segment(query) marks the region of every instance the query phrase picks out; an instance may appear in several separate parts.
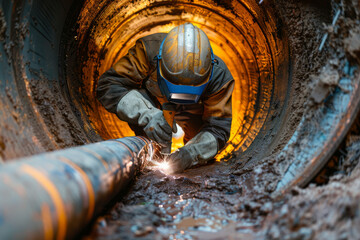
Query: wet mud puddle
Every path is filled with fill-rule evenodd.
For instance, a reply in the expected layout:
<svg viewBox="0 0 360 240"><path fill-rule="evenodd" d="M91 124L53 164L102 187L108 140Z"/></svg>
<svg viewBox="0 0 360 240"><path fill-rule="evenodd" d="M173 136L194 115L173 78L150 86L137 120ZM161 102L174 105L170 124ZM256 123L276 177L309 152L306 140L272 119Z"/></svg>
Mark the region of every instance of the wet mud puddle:
<svg viewBox="0 0 360 240"><path fill-rule="evenodd" d="M273 209L273 204L269 194L262 192L254 187L254 175L250 172L239 172L231 168L228 163L222 162L188 170L184 174L168 175L159 170L143 172L136 180L134 185L127 195L125 195L107 215L99 219L90 238L105 239L220 239L243 238L252 239L261 226L266 216Z"/></svg>

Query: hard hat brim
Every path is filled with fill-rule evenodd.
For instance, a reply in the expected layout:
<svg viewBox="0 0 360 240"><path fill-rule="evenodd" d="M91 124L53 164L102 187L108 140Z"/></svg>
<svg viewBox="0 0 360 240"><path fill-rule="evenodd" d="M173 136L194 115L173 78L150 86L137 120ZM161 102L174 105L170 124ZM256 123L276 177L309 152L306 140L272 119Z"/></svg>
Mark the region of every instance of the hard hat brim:
<svg viewBox="0 0 360 240"><path fill-rule="evenodd" d="M198 102L202 94L206 88L208 84L212 78L213 72L213 65L207 82L199 86L177 85L172 83L163 77L161 73L160 67L160 63L161 59L158 58L157 63L157 79L159 87L161 92L167 99L170 102L178 104L194 104Z"/></svg>

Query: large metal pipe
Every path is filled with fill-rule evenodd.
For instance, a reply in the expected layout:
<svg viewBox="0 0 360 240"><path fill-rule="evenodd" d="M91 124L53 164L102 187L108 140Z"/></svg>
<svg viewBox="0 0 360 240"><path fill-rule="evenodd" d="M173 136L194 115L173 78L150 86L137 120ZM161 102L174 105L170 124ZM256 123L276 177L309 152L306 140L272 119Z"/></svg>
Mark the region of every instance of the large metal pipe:
<svg viewBox="0 0 360 240"><path fill-rule="evenodd" d="M148 140L138 137L129 137L115 140L111 140L74 148L42 154L10 162L1 166L0 171L0 239L66 239L73 238L91 219L97 213L121 190L125 188L131 179L139 169L152 146Z"/></svg>

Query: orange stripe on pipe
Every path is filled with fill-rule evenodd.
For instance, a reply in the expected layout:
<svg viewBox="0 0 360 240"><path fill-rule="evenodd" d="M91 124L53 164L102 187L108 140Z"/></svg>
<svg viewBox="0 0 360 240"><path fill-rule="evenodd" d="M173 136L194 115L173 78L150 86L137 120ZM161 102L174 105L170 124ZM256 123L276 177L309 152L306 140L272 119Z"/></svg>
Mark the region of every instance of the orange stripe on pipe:
<svg viewBox="0 0 360 240"><path fill-rule="evenodd" d="M127 149L132 157L134 157L134 152L124 143L119 141L113 140L109 140L107 141L115 142L122 145L123 146Z"/></svg>
<svg viewBox="0 0 360 240"><path fill-rule="evenodd" d="M143 141L144 141L145 144L147 144L151 142L146 138L142 136L136 136Z"/></svg>
<svg viewBox="0 0 360 240"><path fill-rule="evenodd" d="M94 212L95 204L95 196L91 181L89 179L86 173L77 165L68 159L64 157L59 157L59 161L60 160L74 168L80 175L84 182L87 189L88 194L89 208L87 217L87 221L90 221Z"/></svg>
<svg viewBox="0 0 360 240"><path fill-rule="evenodd" d="M57 189L53 183L48 179L48 177L38 170L28 165L24 164L21 168L21 170L29 175L35 179L47 192L52 200L56 210L58 219L58 228L57 239L60 240L65 239L66 233L66 227L67 221L65 209L64 204L60 195ZM45 231L45 237L47 233L47 231Z"/></svg>
<svg viewBox="0 0 360 240"><path fill-rule="evenodd" d="M88 153L89 153L94 156L98 159L101 160L101 161L104 166L107 172L108 170L109 172L109 166L107 162L103 159L101 155L86 148L84 148L80 150Z"/></svg>
<svg viewBox="0 0 360 240"><path fill-rule="evenodd" d="M41 208L41 214L43 222L44 234L44 238L45 240L49 240L53 239L53 230L51 214L50 208L48 204L43 204Z"/></svg>

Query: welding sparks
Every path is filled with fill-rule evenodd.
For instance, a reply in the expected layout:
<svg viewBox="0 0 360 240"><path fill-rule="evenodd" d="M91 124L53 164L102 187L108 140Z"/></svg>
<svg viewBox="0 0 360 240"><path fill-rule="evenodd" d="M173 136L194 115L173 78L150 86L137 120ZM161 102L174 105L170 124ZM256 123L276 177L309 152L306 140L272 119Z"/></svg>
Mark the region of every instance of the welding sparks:
<svg viewBox="0 0 360 240"><path fill-rule="evenodd" d="M151 163L154 165L150 168L153 170L159 170L164 173L167 174L169 174L171 171L170 163L166 161L159 162L155 161L151 161Z"/></svg>
<svg viewBox="0 0 360 240"><path fill-rule="evenodd" d="M157 168L160 170L165 171L163 172L168 172L170 169L170 164L168 162L164 161L162 162L160 162L156 163Z"/></svg>
<svg viewBox="0 0 360 240"><path fill-rule="evenodd" d="M167 161L168 154L162 154L161 155L159 146L155 144L151 144L149 145L150 149L149 154L146 158L146 164L149 169L154 170L159 170L164 173L166 174L170 174L172 172L171 170L171 166L169 161Z"/></svg>
<svg viewBox="0 0 360 240"><path fill-rule="evenodd" d="M147 162L151 164L150 165L149 167L153 170L159 170L165 173L166 174L170 173L171 171L170 172L171 166L170 168L170 163L165 160L161 161L161 162L154 160L150 157L151 158L148 158Z"/></svg>

